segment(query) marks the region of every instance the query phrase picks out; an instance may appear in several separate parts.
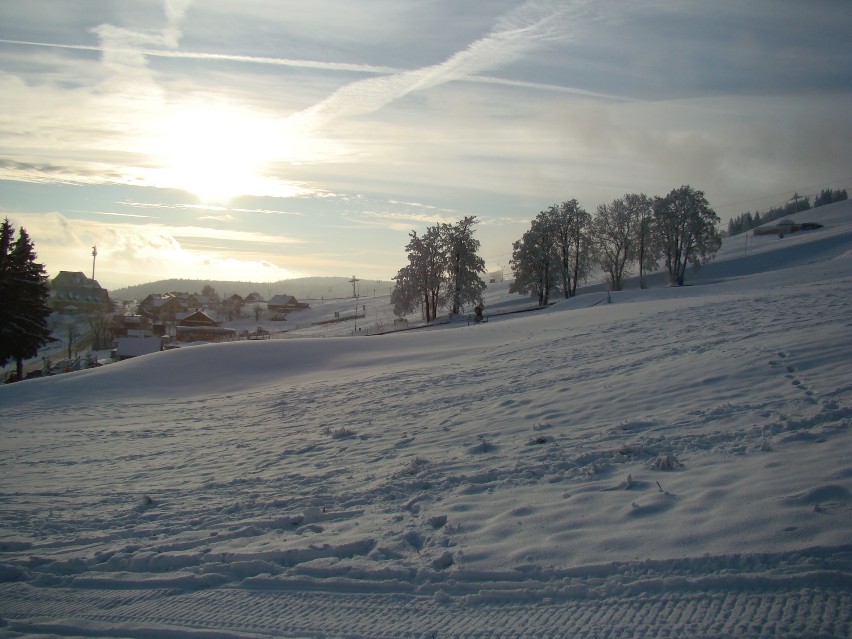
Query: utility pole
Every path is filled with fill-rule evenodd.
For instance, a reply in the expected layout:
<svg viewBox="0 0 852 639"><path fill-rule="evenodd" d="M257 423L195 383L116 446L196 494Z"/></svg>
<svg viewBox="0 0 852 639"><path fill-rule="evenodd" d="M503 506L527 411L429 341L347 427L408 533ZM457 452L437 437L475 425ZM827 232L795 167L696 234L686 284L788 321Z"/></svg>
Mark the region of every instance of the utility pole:
<svg viewBox="0 0 852 639"><path fill-rule="evenodd" d="M93 263L92 268L92 280L96 279L95 278L95 263L97 254L97 250L96 245L93 245L92 248Z"/></svg>
<svg viewBox="0 0 852 639"><path fill-rule="evenodd" d="M799 199L803 199L801 195L800 195L796 192L794 192L794 195L789 199L795 202L795 212L798 213L798 203Z"/></svg>

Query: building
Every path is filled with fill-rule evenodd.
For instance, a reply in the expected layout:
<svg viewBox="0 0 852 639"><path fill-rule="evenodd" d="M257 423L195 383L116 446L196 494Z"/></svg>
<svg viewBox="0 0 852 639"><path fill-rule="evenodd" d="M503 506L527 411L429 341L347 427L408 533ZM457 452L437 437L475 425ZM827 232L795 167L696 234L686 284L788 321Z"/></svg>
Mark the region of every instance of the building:
<svg viewBox="0 0 852 639"><path fill-rule="evenodd" d="M183 317L178 320L178 326L183 327L216 327L220 326L220 322L217 322L202 311L198 310L184 317Z"/></svg>
<svg viewBox="0 0 852 639"><path fill-rule="evenodd" d="M177 316L181 313L185 313L187 309L180 299L170 294L151 294L139 303L139 314L161 323L176 321Z"/></svg>
<svg viewBox="0 0 852 639"><path fill-rule="evenodd" d="M153 326L150 318L144 317L140 315L114 315L113 320L112 329L113 335L117 338L123 337L142 338L150 337L154 336Z"/></svg>
<svg viewBox="0 0 852 639"><path fill-rule="evenodd" d="M55 312L70 315L89 315L110 313L113 309L107 290L101 287L96 280L86 277L84 273L78 272L61 271L50 283L50 306Z"/></svg>
<svg viewBox="0 0 852 639"><path fill-rule="evenodd" d="M821 224L810 222L796 223L789 219L784 219L772 225L766 225L755 228L752 232L754 236L767 235L777 235L782 238L786 235L796 232L806 230L816 230L822 228Z"/></svg>
<svg viewBox="0 0 852 639"><path fill-rule="evenodd" d="M299 302L295 297L288 295L276 295L268 301L267 305L270 312L280 314L303 309L309 308L309 304Z"/></svg>
<svg viewBox="0 0 852 639"><path fill-rule="evenodd" d="M116 346L113 352L113 359L118 360L124 360L133 357L158 352L162 350L162 342L160 337L119 337L116 341Z"/></svg>

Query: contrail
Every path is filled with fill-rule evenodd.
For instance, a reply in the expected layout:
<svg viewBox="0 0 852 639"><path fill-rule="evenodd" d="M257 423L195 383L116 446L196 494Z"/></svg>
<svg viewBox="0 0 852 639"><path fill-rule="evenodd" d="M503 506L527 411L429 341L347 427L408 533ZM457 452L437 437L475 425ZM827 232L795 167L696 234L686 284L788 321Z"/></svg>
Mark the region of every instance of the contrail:
<svg viewBox="0 0 852 639"><path fill-rule="evenodd" d="M310 128L318 127L334 119L371 113L410 93L435 87L456 80L469 80L485 71L506 65L520 58L528 52L556 39L569 37L567 27L573 21L589 20L590 14L587 2L542 2L531 0L499 19L492 32L471 44L442 63L409 71L404 71L388 76L369 78L351 83L340 88L323 101L288 118L294 124Z"/></svg>
<svg viewBox="0 0 852 639"><path fill-rule="evenodd" d="M376 75L387 75L405 73L414 71L397 67L337 62L330 62L232 54L133 48L133 53L140 53L146 57L172 58L205 61L221 61L311 69L323 71L347 72ZM456 79L460 81L521 87L550 92L566 93L615 100L626 100L620 96L595 92L559 85L501 78L475 74L469 74ZM102 53L103 47L91 45L76 45L5 39L0 39L0 44L87 51Z"/></svg>
<svg viewBox="0 0 852 639"><path fill-rule="evenodd" d="M174 50L180 37L179 23L188 9L191 0L164 0L167 26L159 35L140 33L106 25L98 27L98 34L109 41L108 46L77 45L6 39L0 39L0 44L5 44L95 52L103 54L137 56L209 61L223 61L375 75L343 86L321 102L292 116L293 121L305 126L317 126L332 119L374 112L393 101L413 92L429 89L453 81L459 81L498 84L621 101L621 96L591 92L564 86L499 78L481 74L510 63L532 50L558 39L564 40L570 37L569 29L595 19L588 2L538 1L532 0L500 18L491 32L441 63L413 70L386 66ZM134 42L171 47L164 49L134 46Z"/></svg>
<svg viewBox="0 0 852 639"><path fill-rule="evenodd" d="M327 62L256 56L168 50L127 47L128 51L148 57L200 60L205 61L217 61L240 62L251 64L270 65L333 71L344 71L369 74L391 74L398 73L405 70L396 67L334 62ZM6 39L0 39L0 44L5 44L103 53L105 47L92 45L77 45Z"/></svg>

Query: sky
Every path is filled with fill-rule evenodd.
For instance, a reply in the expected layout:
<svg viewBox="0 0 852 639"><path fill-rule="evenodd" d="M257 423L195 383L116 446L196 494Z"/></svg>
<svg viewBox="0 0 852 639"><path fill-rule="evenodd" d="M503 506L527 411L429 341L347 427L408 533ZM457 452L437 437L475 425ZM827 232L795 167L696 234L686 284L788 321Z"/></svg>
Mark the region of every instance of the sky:
<svg viewBox="0 0 852 639"><path fill-rule="evenodd" d="M685 183L703 191L724 225L731 216L784 204L796 193L813 196L823 189L852 188L852 49L848 36L848 3L841 0L718 2L492 0L488 2L366 0L358 3L342 1L32 0L0 5L0 214L28 231L50 276L62 270L83 271L109 289L172 277L266 282L302 276L350 276L390 280L405 263L408 233L475 214L481 255L490 271L508 268L513 245L539 211L574 197L590 212L628 192L663 195Z"/></svg>

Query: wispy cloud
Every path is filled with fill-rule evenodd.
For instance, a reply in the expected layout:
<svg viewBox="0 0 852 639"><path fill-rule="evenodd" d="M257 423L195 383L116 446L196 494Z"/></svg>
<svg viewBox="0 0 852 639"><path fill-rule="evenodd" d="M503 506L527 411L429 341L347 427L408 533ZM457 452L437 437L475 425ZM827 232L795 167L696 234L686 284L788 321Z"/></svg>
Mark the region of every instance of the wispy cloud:
<svg viewBox="0 0 852 639"><path fill-rule="evenodd" d="M340 62L284 58L176 50L171 50L136 47L135 53L145 58L160 58L194 60L214 62L237 62L255 65L265 65L323 71L378 75L414 73L418 72L397 67ZM511 79L473 73L469 73L453 79L458 81L505 86L621 101L631 99L621 95L597 92L558 84ZM88 51L100 53L104 51L104 46L83 45L0 39L0 44L57 49Z"/></svg>
<svg viewBox="0 0 852 639"><path fill-rule="evenodd" d="M376 211L363 211L349 218L361 225L387 228L396 231L407 232L415 228L419 229L423 227L443 223L451 223L457 221L457 217L450 215L442 215L438 213L400 212Z"/></svg>
<svg viewBox="0 0 852 639"><path fill-rule="evenodd" d="M94 215L108 216L115 217L133 218L140 219L154 219L153 216L143 215L139 214L121 213L115 212L95 211L85 213L90 213Z"/></svg>
<svg viewBox="0 0 852 639"><path fill-rule="evenodd" d="M89 256L91 245L97 245L99 270L102 274L108 272L126 282L148 281L181 273L204 275L214 271L219 278L264 281L296 276L297 272L271 263L279 257L271 248L287 245L292 246L306 244L303 240L284 234L216 229L195 225L172 225L157 223L109 222L69 218L59 213L35 214L20 213L11 216L16 225L29 229L40 252L52 254L48 270L54 275L61 270L81 270L82 256Z"/></svg>
<svg viewBox="0 0 852 639"><path fill-rule="evenodd" d="M502 67L519 59L529 52L545 45L558 36L566 36L566 26L590 13L586 2L543 2L531 0L499 19L491 32L439 64L376 78L369 78L351 83L340 88L323 101L290 117L294 122L314 128L340 117L349 117L372 113L392 102L414 92L426 90L450 82L476 76L496 68Z"/></svg>
<svg viewBox="0 0 852 639"><path fill-rule="evenodd" d="M145 57L196 60L216 62L237 62L260 65L266 65L340 72L338 71L369 74L384 74L397 73L403 70L396 67L339 62L328 62L311 60L231 54L177 50L158 49L140 46L134 46L134 52ZM100 53L104 51L104 45L79 45L6 39L0 39L0 44L95 52ZM123 30L126 45L130 46L127 36L136 32ZM155 36L161 40L162 36Z"/></svg>
<svg viewBox="0 0 852 639"><path fill-rule="evenodd" d="M286 211L257 208L241 208L207 204L170 203L150 202L120 201L119 205L140 208L144 208L174 210L196 210L220 212L247 213L256 213L273 215L304 216L302 212Z"/></svg>

